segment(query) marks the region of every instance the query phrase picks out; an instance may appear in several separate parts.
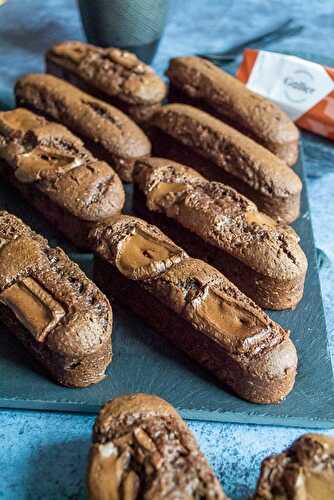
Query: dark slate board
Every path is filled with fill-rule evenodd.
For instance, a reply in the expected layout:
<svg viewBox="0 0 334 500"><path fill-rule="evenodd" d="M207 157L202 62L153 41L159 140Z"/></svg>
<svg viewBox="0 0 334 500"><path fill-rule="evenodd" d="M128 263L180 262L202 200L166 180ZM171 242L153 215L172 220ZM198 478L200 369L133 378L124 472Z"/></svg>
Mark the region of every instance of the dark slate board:
<svg viewBox="0 0 334 500"><path fill-rule="evenodd" d="M285 401L278 405L255 405L242 400L220 387L213 377L173 348L135 316L114 305L113 361L108 371L108 377L98 385L84 389L70 389L61 387L50 381L13 336L2 325L0 339L0 406L8 408L39 409L84 412L96 412L105 401L117 395L140 391L157 394L171 402L185 418L227 422L254 423L323 428L334 426L334 394L333 377L317 269L315 249L302 163L301 159L296 169L304 183L301 216L294 226L299 234L309 262L304 298L295 311L270 312L271 317L290 330L299 354L299 369L295 388ZM0 189L0 208L13 212L49 239L51 245L61 245L90 276L92 258L91 254L79 254L60 237L37 212L24 202L16 191L1 180ZM129 188L128 208L131 204L131 188Z"/></svg>

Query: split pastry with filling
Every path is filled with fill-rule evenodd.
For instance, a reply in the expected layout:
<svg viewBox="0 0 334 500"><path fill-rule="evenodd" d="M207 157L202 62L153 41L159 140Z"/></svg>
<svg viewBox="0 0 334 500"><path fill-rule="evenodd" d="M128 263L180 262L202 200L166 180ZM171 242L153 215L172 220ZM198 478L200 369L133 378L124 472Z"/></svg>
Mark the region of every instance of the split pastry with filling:
<svg viewBox="0 0 334 500"><path fill-rule="evenodd" d="M262 146L232 127L205 112L185 104L169 104L162 107L155 113L150 121L152 126L153 156L164 157L192 167L197 170L210 180L215 180L229 185L255 202L259 209L275 219L285 223L291 223L299 216L302 185L300 178L286 163Z"/></svg>
<svg viewBox="0 0 334 500"><path fill-rule="evenodd" d="M97 287L61 249L49 247L46 240L34 232L18 218L4 211L0 211L0 319L22 343L30 354L42 365L53 379L62 385L74 387L85 387L100 381L105 377L105 371L111 360L112 311L109 302Z"/></svg>
<svg viewBox="0 0 334 500"><path fill-rule="evenodd" d="M90 500L101 500L180 499L228 500L219 482L199 448L193 435L186 424L171 405L156 396L138 393L116 398L104 405L97 418L94 428L87 478Z"/></svg>
<svg viewBox="0 0 334 500"><path fill-rule="evenodd" d="M134 173L135 187L134 206L137 213L157 226L192 256L205 260L221 271L242 291L262 307L276 309L294 308L302 298L307 267L307 260L299 244L299 237L291 227L279 225L268 216L258 211L254 204L232 188L219 182L208 181L193 169L166 159L150 158L137 162Z"/></svg>
<svg viewBox="0 0 334 500"><path fill-rule="evenodd" d="M104 162L96 160L79 139L63 126L35 114L23 108L18 108L12 111L0 112L0 175L6 179L38 210L74 244L82 249L88 249L88 233L93 224L121 212L125 201L125 195L120 179L112 167Z"/></svg>
<svg viewBox="0 0 334 500"><path fill-rule="evenodd" d="M297 364L297 354L288 332L272 320L250 299L246 296L221 273L203 261L191 258L179 247L156 227L136 217L121 215L114 218L106 224L98 224L91 232L92 244L97 255L95 263L94 279L104 292L117 300L146 320L156 331L169 339L172 343L213 373L222 382L243 398L258 403L273 403L281 400L293 389Z"/></svg>

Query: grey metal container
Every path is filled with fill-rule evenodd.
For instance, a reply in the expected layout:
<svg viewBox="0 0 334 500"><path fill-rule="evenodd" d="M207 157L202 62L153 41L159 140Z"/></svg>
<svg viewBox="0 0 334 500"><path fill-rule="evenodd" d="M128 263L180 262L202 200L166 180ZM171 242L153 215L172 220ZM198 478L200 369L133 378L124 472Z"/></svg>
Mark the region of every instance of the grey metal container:
<svg viewBox="0 0 334 500"><path fill-rule="evenodd" d="M121 48L133 52L141 59L148 63L152 60L158 46L166 21L168 10L168 0L78 0L82 22L88 42L103 47L112 46Z"/></svg>

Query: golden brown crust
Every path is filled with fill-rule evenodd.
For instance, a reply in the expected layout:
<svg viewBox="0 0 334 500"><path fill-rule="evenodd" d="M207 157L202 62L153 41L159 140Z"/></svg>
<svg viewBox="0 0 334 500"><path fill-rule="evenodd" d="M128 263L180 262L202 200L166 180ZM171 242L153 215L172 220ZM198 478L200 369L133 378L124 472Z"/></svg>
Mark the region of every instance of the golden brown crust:
<svg viewBox="0 0 334 500"><path fill-rule="evenodd" d="M70 259L58 248L53 249L48 246L46 240L35 233L19 219L3 210L0 214L0 318L21 341L32 355L42 364L56 381L64 385L82 387L95 383L104 378L105 370L111 360L111 344L112 312L108 301L100 291Z"/></svg>
<svg viewBox="0 0 334 500"><path fill-rule="evenodd" d="M299 238L291 228L279 225L263 213L259 212L254 204L231 188L220 183L208 181L192 169L169 160L157 158L150 158L137 162L134 173L134 179L144 196L142 201L146 204L146 208L153 213L162 214L178 222L181 226L177 226L172 222L162 227L194 256L210 255L208 247L212 246L210 263L222 271L230 271L231 262L224 266L225 251L244 265L243 273L237 281L238 286L247 293L251 290L251 297L263 307L281 308L294 307L301 298L307 266L306 257L298 244ZM182 227L198 236L203 242L199 245L198 239L188 247L189 237L183 235ZM252 285L243 289L243 284L248 282L245 270L251 275ZM201 247L204 251L196 250L196 245ZM293 295L292 288L299 291ZM278 287L281 294L275 294ZM220 254L212 248L220 250ZM266 288L265 296L262 288Z"/></svg>
<svg viewBox="0 0 334 500"><path fill-rule="evenodd" d="M277 402L286 396L293 386L297 361L296 352L287 332L272 320L219 272L204 262L190 258L158 229L138 218L127 216L120 216L105 224L100 224L92 231L91 236L96 253L103 259L98 266L95 277L106 292L114 295L145 318L156 328L227 384L243 398L256 402ZM166 316L170 319L162 320L162 316Z"/></svg>
<svg viewBox="0 0 334 500"><path fill-rule="evenodd" d="M219 483L199 449L194 437L183 420L171 405L156 396L138 393L116 398L106 404L101 410L95 423L88 470L88 486L90 500L100 500L108 498L121 498L125 500L138 500L142 498L154 500L165 498L197 498L217 500L228 500Z"/></svg>
<svg viewBox="0 0 334 500"><path fill-rule="evenodd" d="M150 154L151 146L149 141L143 132L134 122L118 109L85 93L66 82L50 75L34 74L36 75L27 75L19 79L16 84L15 90L17 101L22 104L49 116L65 125L85 140L88 147L93 144L103 150L101 154L106 153L109 157L109 161L123 180L131 180L132 171L135 160Z"/></svg>
<svg viewBox="0 0 334 500"><path fill-rule="evenodd" d="M281 218L285 222L291 222L298 216L302 184L298 176L282 161L266 149L214 117L191 106L179 104L171 104L162 107L155 114L152 120L152 124L171 136L180 143L192 149L196 153L209 160L219 168L215 169L226 173L246 185L249 190L249 197L256 203L260 202L263 207L267 205L268 209L264 211L275 218ZM210 162L207 167L207 175L210 179Z"/></svg>
<svg viewBox="0 0 334 500"><path fill-rule="evenodd" d="M210 62L198 57L179 57L171 59L167 73L172 83L189 97L194 98L197 105L201 105L202 101L210 106L214 113L226 120L236 128L242 131L267 148L283 160L289 165L296 163L298 156L298 150L299 132L297 128L287 115L274 103L250 90L238 80Z"/></svg>

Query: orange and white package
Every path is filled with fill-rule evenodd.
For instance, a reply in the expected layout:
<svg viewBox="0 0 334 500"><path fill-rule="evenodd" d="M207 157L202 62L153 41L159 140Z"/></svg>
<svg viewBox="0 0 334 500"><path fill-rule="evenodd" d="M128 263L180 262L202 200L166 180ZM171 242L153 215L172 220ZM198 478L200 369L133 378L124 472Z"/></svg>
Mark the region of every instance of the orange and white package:
<svg viewBox="0 0 334 500"><path fill-rule="evenodd" d="M334 140L334 69L294 56L253 49L246 49L243 56L243 60L235 76L251 90L271 100L281 107L298 126Z"/></svg>

